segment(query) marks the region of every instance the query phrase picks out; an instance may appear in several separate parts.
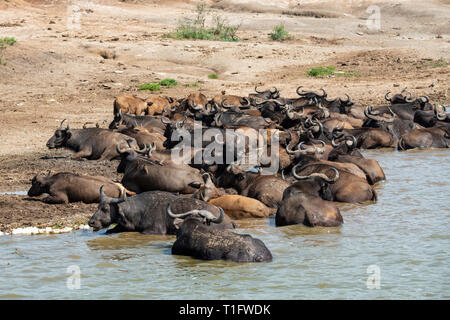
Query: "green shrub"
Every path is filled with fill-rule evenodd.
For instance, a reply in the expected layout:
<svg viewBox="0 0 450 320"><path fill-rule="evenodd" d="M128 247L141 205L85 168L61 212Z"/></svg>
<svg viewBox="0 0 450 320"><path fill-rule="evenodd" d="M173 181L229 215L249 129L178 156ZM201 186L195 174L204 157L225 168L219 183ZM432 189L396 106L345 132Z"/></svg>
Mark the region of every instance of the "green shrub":
<svg viewBox="0 0 450 320"><path fill-rule="evenodd" d="M440 59L431 61L426 64L427 67L434 67L432 68L440 67L444 67L448 66L448 64L446 60L441 57Z"/></svg>
<svg viewBox="0 0 450 320"><path fill-rule="evenodd" d="M212 17L213 23L213 27L207 27L206 22L207 18L206 5L203 3L197 5L197 15L195 19L190 19L186 18L178 22L178 25L175 32L164 35L167 37L178 39L190 39L209 40L232 41L238 41L239 39L236 34L240 26L230 26L225 18L223 18L217 15Z"/></svg>
<svg viewBox="0 0 450 320"><path fill-rule="evenodd" d="M0 38L0 48L5 48L7 44L8 45L12 46L13 45L17 42L15 38L5 37L4 38Z"/></svg>
<svg viewBox="0 0 450 320"><path fill-rule="evenodd" d="M209 74L208 77L210 79L218 79L219 78L217 74Z"/></svg>
<svg viewBox="0 0 450 320"><path fill-rule="evenodd" d="M292 38L290 34L286 31L284 26L283 24L279 24L274 27L272 33L270 33L270 38L273 40L278 41L282 41L287 40Z"/></svg>
<svg viewBox="0 0 450 320"><path fill-rule="evenodd" d="M0 38L0 49L5 49L7 45L9 45L11 46L15 44L17 39L9 37L3 37L5 38ZM0 53L0 65L3 64L7 64L3 62L2 57L3 59L1 52Z"/></svg>
<svg viewBox="0 0 450 320"><path fill-rule="evenodd" d="M313 77L317 77L321 78L325 77L336 76L355 77L360 76L359 72L350 71L342 70L336 70L336 67L332 66L325 67L321 66L318 66L307 71L307 76Z"/></svg>
<svg viewBox="0 0 450 320"><path fill-rule="evenodd" d="M321 66L313 68L309 70L308 70L307 74L308 76L317 77L324 77L334 75L336 69L334 66L324 67Z"/></svg>
<svg viewBox="0 0 450 320"><path fill-rule="evenodd" d="M178 85L178 83L175 79L167 78L162 80L158 83L162 86L168 87L172 87Z"/></svg>
<svg viewBox="0 0 450 320"><path fill-rule="evenodd" d="M160 85L159 83L146 83L148 84L143 84L138 87L139 90L144 90L157 91L161 90Z"/></svg>
<svg viewBox="0 0 450 320"><path fill-rule="evenodd" d="M199 83L197 82L190 84L184 84L184 87L198 87L199 85Z"/></svg>

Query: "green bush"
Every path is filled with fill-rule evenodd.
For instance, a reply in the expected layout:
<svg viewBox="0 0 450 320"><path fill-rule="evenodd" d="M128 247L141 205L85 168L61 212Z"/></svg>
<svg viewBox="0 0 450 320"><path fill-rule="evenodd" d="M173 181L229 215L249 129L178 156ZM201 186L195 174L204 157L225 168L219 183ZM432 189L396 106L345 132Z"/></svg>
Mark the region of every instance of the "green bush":
<svg viewBox="0 0 450 320"><path fill-rule="evenodd" d="M197 82L190 84L184 84L184 87L198 87L199 85L199 83Z"/></svg>
<svg viewBox="0 0 450 320"><path fill-rule="evenodd" d="M271 32L270 34L270 38L273 40L278 41L282 41L287 40L292 38L290 34L285 29L284 25L282 24L274 26L272 34Z"/></svg>
<svg viewBox="0 0 450 320"><path fill-rule="evenodd" d="M158 83L162 86L168 87L172 87L178 85L178 83L175 79L167 78L162 80Z"/></svg>
<svg viewBox="0 0 450 320"><path fill-rule="evenodd" d="M334 75L336 69L334 66L322 67L324 66L321 66L313 68L309 70L308 70L307 74L308 76L317 77L325 77L329 76Z"/></svg>
<svg viewBox="0 0 450 320"><path fill-rule="evenodd" d="M9 45L11 46L15 44L17 39L9 37L3 37L5 38L0 38L0 49L5 49L7 45ZM3 62L2 57L3 59L1 52L0 53L0 65L3 64L7 64Z"/></svg>
<svg viewBox="0 0 450 320"><path fill-rule="evenodd" d="M216 74L209 74L208 77L210 79L218 79L218 75Z"/></svg>
<svg viewBox="0 0 450 320"><path fill-rule="evenodd" d="M209 40L232 41L238 41L239 39L236 34L240 26L232 26L228 25L227 20L217 15L212 18L213 22L213 27L206 27L206 22L207 18L206 5L203 3L197 5L197 15L195 19L190 19L186 18L178 22L178 25L175 32L164 35L167 37L178 39L190 39Z"/></svg>
<svg viewBox="0 0 450 320"><path fill-rule="evenodd" d="M325 67L321 66L318 66L307 71L307 76L314 77L324 78L325 77L335 76L356 77L361 75L357 72L351 71L341 71L336 70L336 67L332 66Z"/></svg>
<svg viewBox="0 0 450 320"><path fill-rule="evenodd" d="M148 84L143 84L138 87L139 90L144 90L157 91L161 90L160 85L159 83L146 83Z"/></svg>
<svg viewBox="0 0 450 320"><path fill-rule="evenodd" d="M8 45L12 46L13 45L17 42L15 38L5 37L4 38L0 38L0 48L5 48L7 44Z"/></svg>

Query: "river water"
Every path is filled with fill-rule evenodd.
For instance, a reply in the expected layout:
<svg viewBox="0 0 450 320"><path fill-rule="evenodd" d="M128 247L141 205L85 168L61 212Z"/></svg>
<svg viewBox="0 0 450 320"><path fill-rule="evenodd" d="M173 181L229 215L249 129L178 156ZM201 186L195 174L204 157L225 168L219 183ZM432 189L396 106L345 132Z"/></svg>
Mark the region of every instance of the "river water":
<svg viewBox="0 0 450 320"><path fill-rule="evenodd" d="M240 264L221 261L201 261L187 257L170 255L175 236L152 236L130 233L109 236L101 232L96 233L86 230L66 234L27 236L0 236L0 298L7 299L253 299L450 299L450 203L449 199L450 185L450 150L415 150L403 152L377 150L364 152L366 156L377 159L385 172L388 180L376 185L379 201L372 205L341 205L344 225L338 228L310 228L300 225L276 228L273 219L244 221L237 232L250 234L264 241L273 254L273 263ZM74 275L79 269L80 275L79 289ZM368 278L376 280L368 285Z"/></svg>

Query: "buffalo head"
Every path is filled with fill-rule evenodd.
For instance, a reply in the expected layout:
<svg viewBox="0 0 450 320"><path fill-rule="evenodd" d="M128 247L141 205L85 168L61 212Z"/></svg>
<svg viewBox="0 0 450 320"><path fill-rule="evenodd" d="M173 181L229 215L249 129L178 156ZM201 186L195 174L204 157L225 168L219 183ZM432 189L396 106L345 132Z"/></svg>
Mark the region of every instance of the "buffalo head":
<svg viewBox="0 0 450 320"><path fill-rule="evenodd" d="M61 123L59 128L55 131L54 135L47 141L46 145L49 149L60 148L64 147L66 142L71 136L70 128L70 124L68 120L67 127L65 128L61 127L66 119L64 119Z"/></svg>
<svg viewBox="0 0 450 320"><path fill-rule="evenodd" d="M126 192L123 190L122 195L123 193L123 198L111 198L105 195L103 191L103 185L100 189L100 202L96 211L87 224L91 227L96 231L105 228L109 226L113 223L121 222L123 220L123 216L117 206L117 204L124 202L127 200Z"/></svg>

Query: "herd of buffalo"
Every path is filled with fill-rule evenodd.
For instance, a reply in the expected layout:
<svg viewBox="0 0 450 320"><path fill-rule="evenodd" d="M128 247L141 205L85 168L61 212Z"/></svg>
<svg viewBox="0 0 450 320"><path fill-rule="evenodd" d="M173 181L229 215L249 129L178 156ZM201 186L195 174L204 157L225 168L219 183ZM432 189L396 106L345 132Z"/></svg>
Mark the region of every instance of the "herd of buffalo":
<svg viewBox="0 0 450 320"><path fill-rule="evenodd" d="M283 98L276 88L254 92L245 97L221 94L209 99L199 91L181 99L155 95L145 100L131 95L118 96L114 102L114 118L108 128L95 127L71 128L69 121L64 120L47 143L48 149L67 148L75 152L70 159L81 160L121 160L116 171L124 174L120 183L101 176L80 175L66 172L34 176L28 196L49 195L42 200L47 203L65 203L79 201L87 203L99 203L98 208L89 221L89 226L96 231L116 225L106 233L133 231L148 234L177 234L171 253L207 260L220 259L241 262L272 261L272 254L261 240L231 231L235 226L233 220L275 216L276 226L303 224L307 226L336 227L344 222L336 202L359 203L378 201L374 185L385 178L383 170L376 160L365 158L358 149L391 148L402 150L414 148L448 148L450 140L450 118L443 106L431 103L427 96L415 97L406 89L394 95L387 93L385 106L364 106L352 101L350 97L329 99L324 89L317 92L304 90L298 86L295 98ZM192 148L183 156L190 160L205 152L212 141L223 155L235 148L218 135L212 135L210 140L194 143L195 123L205 130L214 128L219 134L231 131L239 137L260 139L261 131L276 135L277 153L277 170L268 173L267 166L260 158L252 164L241 161L252 148L247 148L229 161L217 162L206 161L174 161L172 152L179 142L175 133L181 130L192 137ZM269 147L274 140L265 139L265 146Z"/></svg>

